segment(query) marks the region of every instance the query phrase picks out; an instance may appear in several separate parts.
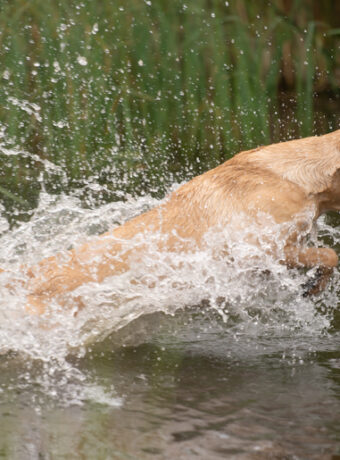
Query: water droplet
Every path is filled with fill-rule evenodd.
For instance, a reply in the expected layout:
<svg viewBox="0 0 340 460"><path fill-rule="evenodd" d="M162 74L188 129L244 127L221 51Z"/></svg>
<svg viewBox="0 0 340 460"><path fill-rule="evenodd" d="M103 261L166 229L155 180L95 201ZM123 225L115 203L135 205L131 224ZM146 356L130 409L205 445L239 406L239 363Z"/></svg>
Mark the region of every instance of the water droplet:
<svg viewBox="0 0 340 460"><path fill-rule="evenodd" d="M89 63L88 62L87 59L83 56L78 56L77 61L80 65L85 66Z"/></svg>

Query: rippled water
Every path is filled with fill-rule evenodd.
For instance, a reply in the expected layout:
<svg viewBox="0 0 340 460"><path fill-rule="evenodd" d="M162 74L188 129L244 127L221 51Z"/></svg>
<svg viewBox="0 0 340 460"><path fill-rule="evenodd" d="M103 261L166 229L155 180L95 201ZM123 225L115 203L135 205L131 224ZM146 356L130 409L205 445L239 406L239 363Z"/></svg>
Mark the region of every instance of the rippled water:
<svg viewBox="0 0 340 460"><path fill-rule="evenodd" d="M168 458L282 458L303 459L336 458L340 453L340 328L338 307L339 276L336 272L328 289L317 298L303 298L301 286L310 274L288 269L270 260L269 272L241 264L228 266L207 250L169 261L169 255L160 256L156 269L164 275L154 288L129 282L146 268L134 263L129 272L106 280L100 285L93 283L78 290L86 301L86 308L74 317L72 309L60 312L52 302L51 313L42 317L28 315L25 310L25 290L20 282L22 265L31 265L45 257L63 252L123 222L157 204L157 200L146 197L107 204L91 209L84 207L76 196L62 195L58 197L42 192L37 210L29 221L10 229L4 216L0 220L0 265L5 271L0 274L0 364L1 368L0 391L1 427L0 454L9 458L123 458L131 459ZM317 232L326 243L336 248L340 241L340 234L334 216L320 219Z"/></svg>

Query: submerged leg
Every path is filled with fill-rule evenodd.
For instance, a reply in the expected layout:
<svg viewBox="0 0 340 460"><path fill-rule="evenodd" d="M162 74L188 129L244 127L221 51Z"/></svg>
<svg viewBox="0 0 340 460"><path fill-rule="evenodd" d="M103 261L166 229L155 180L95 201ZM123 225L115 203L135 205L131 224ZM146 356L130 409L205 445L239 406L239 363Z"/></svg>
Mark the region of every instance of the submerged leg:
<svg viewBox="0 0 340 460"><path fill-rule="evenodd" d="M317 294L323 290L324 290L327 284L332 273L333 269L326 269L323 267L318 267L314 276L305 283L300 286L304 289L303 297L308 297L308 296Z"/></svg>

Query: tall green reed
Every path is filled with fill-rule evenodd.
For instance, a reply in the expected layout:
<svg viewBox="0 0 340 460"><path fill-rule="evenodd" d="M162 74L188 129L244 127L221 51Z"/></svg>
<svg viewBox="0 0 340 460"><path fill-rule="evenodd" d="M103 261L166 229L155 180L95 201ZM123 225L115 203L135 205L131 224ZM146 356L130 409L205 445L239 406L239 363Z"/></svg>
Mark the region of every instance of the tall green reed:
<svg viewBox="0 0 340 460"><path fill-rule="evenodd" d="M283 0L267 2L204 0L129 0L82 0L2 0L0 8L0 111L1 145L9 149L14 147L37 156L7 155L0 152L0 197L5 202L32 205L44 172L44 159L62 167L63 179L55 172L44 183L56 192L66 187L75 188L90 178L106 184L108 190L122 189L135 193L147 190L160 193L170 182L213 166L242 149L298 135L309 135L315 131L314 105L316 94L339 94L336 49L339 42L339 29L332 25L333 15L327 0L315 15L312 0L293 0L289 9ZM334 116L330 124L323 123L323 129L337 128ZM290 102L287 108L281 94L289 95Z"/></svg>

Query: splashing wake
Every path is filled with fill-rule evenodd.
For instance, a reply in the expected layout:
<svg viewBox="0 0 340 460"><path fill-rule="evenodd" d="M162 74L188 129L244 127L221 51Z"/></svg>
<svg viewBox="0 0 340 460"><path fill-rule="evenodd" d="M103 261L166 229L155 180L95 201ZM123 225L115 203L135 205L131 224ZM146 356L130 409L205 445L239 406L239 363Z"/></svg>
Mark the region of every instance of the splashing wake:
<svg viewBox="0 0 340 460"><path fill-rule="evenodd" d="M229 264L213 252L217 239L228 237L225 230L209 235L207 249L186 254L150 253L146 260L133 262L128 272L105 279L103 283L90 283L75 290L73 296L81 296L87 306L75 316L72 308L61 311L52 300L49 313L40 317L25 312L25 290L20 283L14 288L7 283L19 272L22 264L31 265L46 257L64 252L97 234L112 228L135 216L158 203L155 199L148 197L106 204L95 209L85 209L79 200L73 196L62 195L57 197L42 192L39 204L30 221L10 230L4 217L0 222L2 232L0 240L0 262L5 271L0 276L1 289L0 312L1 319L0 336L0 349L2 353L11 350L44 360L52 358L64 359L71 351L78 353L90 342L101 340L111 333L130 323L141 315L159 311L172 314L178 309L191 305L202 304L202 308L212 307L218 311L229 329L255 334L266 332L281 334L299 330L305 333L319 333L329 328L332 310L336 304L336 289L339 280L338 275L334 276L331 288L317 300L302 298L301 285L306 278L305 274L290 270L268 258L259 271L255 248L242 243L232 245L229 257L233 261ZM318 232L338 244L340 235L324 219L320 219ZM249 263L249 251L255 256L254 263ZM233 257L238 254L238 261ZM152 245L152 237L148 244Z"/></svg>

